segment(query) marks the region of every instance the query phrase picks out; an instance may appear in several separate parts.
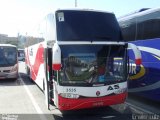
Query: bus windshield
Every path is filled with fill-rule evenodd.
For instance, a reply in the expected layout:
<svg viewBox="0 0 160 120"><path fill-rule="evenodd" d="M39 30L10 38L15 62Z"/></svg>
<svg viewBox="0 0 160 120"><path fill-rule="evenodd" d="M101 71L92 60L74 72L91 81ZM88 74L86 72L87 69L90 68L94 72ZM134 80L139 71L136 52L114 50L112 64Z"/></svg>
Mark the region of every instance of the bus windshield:
<svg viewBox="0 0 160 120"><path fill-rule="evenodd" d="M59 41L117 41L121 40L122 42L121 31L119 25L114 14L110 13L90 11L81 11L63 10L58 10L56 13L57 39Z"/></svg>
<svg viewBox="0 0 160 120"><path fill-rule="evenodd" d="M0 67L4 67L11 66L15 65L17 62L17 49L14 47L1 46L0 49Z"/></svg>
<svg viewBox="0 0 160 120"><path fill-rule="evenodd" d="M89 85L102 84L100 83L107 84L111 84L124 81L126 80L125 77L125 65L125 47L123 46L116 46L96 45L77 45L73 46L69 45L63 45L61 46L62 52L62 68L60 74L60 84L65 85Z"/></svg>

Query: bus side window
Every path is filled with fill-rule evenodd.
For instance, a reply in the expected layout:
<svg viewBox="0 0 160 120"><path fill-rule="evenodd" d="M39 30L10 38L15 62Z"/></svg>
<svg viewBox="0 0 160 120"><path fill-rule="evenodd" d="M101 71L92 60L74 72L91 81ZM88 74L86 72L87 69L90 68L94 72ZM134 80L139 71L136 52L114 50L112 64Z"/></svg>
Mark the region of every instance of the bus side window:
<svg viewBox="0 0 160 120"><path fill-rule="evenodd" d="M135 18L133 19L128 21L124 23L122 23L121 27L123 39L129 41L135 40L136 38L136 28L137 30L136 26L137 28L136 23L136 19Z"/></svg>
<svg viewBox="0 0 160 120"><path fill-rule="evenodd" d="M160 13L156 12L154 13L145 15L141 17L137 18L137 21L139 21L137 25L138 29L137 30L137 38L138 40L145 39L157 38L160 37L160 18L158 18L159 14Z"/></svg>

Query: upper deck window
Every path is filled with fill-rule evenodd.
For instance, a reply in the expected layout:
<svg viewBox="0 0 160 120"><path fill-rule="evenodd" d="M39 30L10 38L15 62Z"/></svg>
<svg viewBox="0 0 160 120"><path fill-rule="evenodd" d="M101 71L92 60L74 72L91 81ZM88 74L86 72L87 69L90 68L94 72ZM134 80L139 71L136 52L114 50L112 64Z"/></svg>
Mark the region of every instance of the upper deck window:
<svg viewBox="0 0 160 120"><path fill-rule="evenodd" d="M82 11L64 10L60 10L56 12L57 39L59 41L119 41L122 39L121 34L121 32L118 23L114 14L110 13L101 12L89 11Z"/></svg>

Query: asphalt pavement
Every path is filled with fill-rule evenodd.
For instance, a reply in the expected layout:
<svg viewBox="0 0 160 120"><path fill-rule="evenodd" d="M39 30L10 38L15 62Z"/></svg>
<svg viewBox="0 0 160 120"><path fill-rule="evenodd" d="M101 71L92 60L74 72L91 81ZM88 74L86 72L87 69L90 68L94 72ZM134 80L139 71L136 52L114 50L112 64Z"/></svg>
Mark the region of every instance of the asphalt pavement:
<svg viewBox="0 0 160 120"><path fill-rule="evenodd" d="M25 63L23 62L19 62L19 78L16 80L0 80L0 120L14 120L29 120L27 119L34 120L59 120L63 119L68 120L105 120L103 119L110 120L130 120L143 118L148 120L149 118L153 119L153 118L157 120L160 119L160 110L157 103L157 106L149 105L143 101L145 99L135 99L138 97L130 96L124 104L115 105L106 107L89 109L82 110L61 112L56 107L51 105L49 110L48 111L46 104L45 106L44 94L36 84L28 79L28 77L25 72Z"/></svg>

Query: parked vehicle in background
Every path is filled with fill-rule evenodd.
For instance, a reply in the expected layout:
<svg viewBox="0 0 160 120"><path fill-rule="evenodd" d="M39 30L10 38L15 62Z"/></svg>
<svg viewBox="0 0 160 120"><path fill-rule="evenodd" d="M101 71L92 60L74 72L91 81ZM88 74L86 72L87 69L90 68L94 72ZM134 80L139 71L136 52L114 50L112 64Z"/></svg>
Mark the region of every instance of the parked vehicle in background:
<svg viewBox="0 0 160 120"><path fill-rule="evenodd" d="M25 61L25 54L24 49L18 49L18 61Z"/></svg>
<svg viewBox="0 0 160 120"><path fill-rule="evenodd" d="M142 54L142 60L143 58L142 64L141 66L137 66L133 64L131 60L135 59L134 58L132 51L129 51L130 63L132 69L130 69L129 91L129 92L137 95L142 96L151 100L158 101L160 102L160 8L154 8L152 9L142 9L136 12L119 18L118 21L121 28L124 39L125 40L130 43L136 44Z"/></svg>
<svg viewBox="0 0 160 120"><path fill-rule="evenodd" d="M4 79L11 78L17 79L18 75L18 67L17 52L17 47L13 45L9 44L0 44L0 79Z"/></svg>

